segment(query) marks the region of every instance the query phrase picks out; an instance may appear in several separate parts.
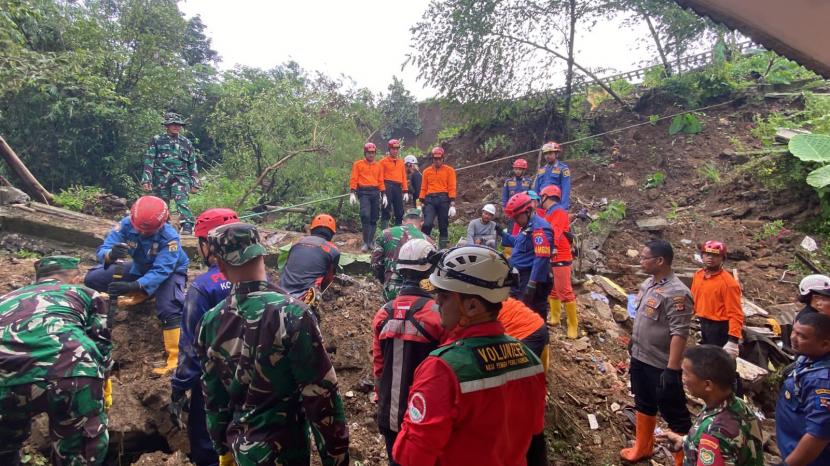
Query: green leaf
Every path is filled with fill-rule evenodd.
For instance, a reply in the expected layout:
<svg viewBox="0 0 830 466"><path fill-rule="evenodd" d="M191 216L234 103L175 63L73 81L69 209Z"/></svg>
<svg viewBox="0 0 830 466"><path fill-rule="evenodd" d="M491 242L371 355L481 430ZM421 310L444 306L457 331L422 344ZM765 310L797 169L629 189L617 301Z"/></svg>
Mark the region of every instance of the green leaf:
<svg viewBox="0 0 830 466"><path fill-rule="evenodd" d="M815 188L819 189L830 185L830 165L826 165L811 172L807 175L806 181L809 185Z"/></svg>
<svg viewBox="0 0 830 466"><path fill-rule="evenodd" d="M789 141L788 148L793 155L803 161L812 162L830 162L830 136L821 134L801 134L795 136Z"/></svg>
<svg viewBox="0 0 830 466"><path fill-rule="evenodd" d="M683 129L683 132L690 134L699 134L702 130L702 123L700 119L696 116L692 114L686 114L686 124Z"/></svg>
<svg viewBox="0 0 830 466"><path fill-rule="evenodd" d="M678 115L673 118L670 126L668 131L670 135L675 135L682 130L686 123L683 115Z"/></svg>

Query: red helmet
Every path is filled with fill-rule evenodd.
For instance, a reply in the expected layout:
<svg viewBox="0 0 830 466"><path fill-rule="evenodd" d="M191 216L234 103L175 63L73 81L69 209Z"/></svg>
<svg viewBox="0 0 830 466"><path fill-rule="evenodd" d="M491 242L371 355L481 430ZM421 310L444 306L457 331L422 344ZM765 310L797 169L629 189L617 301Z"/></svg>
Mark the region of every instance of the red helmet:
<svg viewBox="0 0 830 466"><path fill-rule="evenodd" d="M445 152L443 148L441 147L436 147L432 149L431 153L433 158L437 157L442 158L444 157Z"/></svg>
<svg viewBox="0 0 830 466"><path fill-rule="evenodd" d="M561 145L554 141L549 141L543 145L541 150L543 154L549 152L560 152L561 150Z"/></svg>
<svg viewBox="0 0 830 466"><path fill-rule="evenodd" d="M375 144L370 142L371 143L368 143L364 144L364 152L376 152L376 148Z"/></svg>
<svg viewBox="0 0 830 466"><path fill-rule="evenodd" d="M718 241L714 241L710 240L705 243L703 247L703 252L705 253L718 254L724 257L726 256L727 251L726 247L724 243Z"/></svg>
<svg viewBox="0 0 830 466"><path fill-rule="evenodd" d="M531 197L527 193L523 192L514 195L510 198L504 207L504 213L509 217L515 219L520 214L529 211L533 209Z"/></svg>
<svg viewBox="0 0 830 466"><path fill-rule="evenodd" d="M399 148L402 146L401 145L398 139L390 139L387 144L387 147L391 149L392 148Z"/></svg>
<svg viewBox="0 0 830 466"><path fill-rule="evenodd" d="M526 160L521 158L519 158L513 162L512 168L526 169L528 168L528 164Z"/></svg>
<svg viewBox="0 0 830 466"><path fill-rule="evenodd" d="M133 227L141 234L147 235L155 233L162 228L169 217L169 212L167 203L163 200L154 196L141 196L132 206L130 212L130 221Z"/></svg>
<svg viewBox="0 0 830 466"><path fill-rule="evenodd" d="M561 190L558 186L554 185L548 185L540 191L540 196L555 197L561 199L562 197Z"/></svg>
<svg viewBox="0 0 830 466"><path fill-rule="evenodd" d="M325 214L318 214L312 221L310 227L312 229L319 227L325 227L331 230L333 234L336 230L336 224L335 220L331 215Z"/></svg>
<svg viewBox="0 0 830 466"><path fill-rule="evenodd" d="M240 220L237 214L234 210L225 208L212 208L201 213L196 220L195 224L194 233L197 238L207 238L208 232L219 226L227 224L240 222Z"/></svg>

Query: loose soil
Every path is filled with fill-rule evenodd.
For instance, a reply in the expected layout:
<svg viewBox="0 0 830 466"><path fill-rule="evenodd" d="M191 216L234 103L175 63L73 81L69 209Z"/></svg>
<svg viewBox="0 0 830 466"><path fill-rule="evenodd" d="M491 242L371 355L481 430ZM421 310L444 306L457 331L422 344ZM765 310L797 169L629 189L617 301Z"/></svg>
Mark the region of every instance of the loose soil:
<svg viewBox="0 0 830 466"><path fill-rule="evenodd" d="M626 205L626 218L615 226L604 246L596 267L632 293L644 278L638 271L636 252L649 237L661 236L671 241L676 249L675 270L686 276L700 266L693 260L697 244L711 238L726 241L731 252L727 267L737 269L746 296L763 307L792 302L799 276L787 273L802 235L797 227L816 213L817 200L808 192L773 192L758 179L753 161L720 154L739 145L748 149L761 147L749 133L755 117L776 109L770 105L744 104L719 107L703 115L704 131L700 135L668 137L669 120L644 126L601 139L591 157L568 161L573 175L573 212L583 206L596 215L609 200L623 200ZM633 404L627 376L630 321L619 324L608 318L607 310L590 297L602 289L588 280L577 287L582 333L580 340L566 340L562 328L551 327L551 370L548 375L547 430L552 465L618 464L618 451L632 439L632 428L624 409ZM109 464L186 464L187 439L168 419L169 381L149 376L151 368L162 363L161 331L151 303L117 311L113 334L115 344L114 405L111 411ZM338 376L350 429L352 458L364 465L386 465L384 446L375 423L375 406L371 400L371 319L382 303L380 286L370 278L341 276L325 293L321 311L321 328ZM509 173L511 160L459 172L459 220L462 225L474 217L484 201L498 197L502 178ZM6 251L0 260L9 266L0 269L0 291L9 291L30 282L33 259L17 258L18 249L81 253L90 267L91 250L67 251L38 239L4 234L0 244ZM473 136L463 135L447 145L450 165L461 166L482 160L479 148L485 139L501 131L514 140L514 150L524 150L537 146L538 127L490 130ZM601 110L591 130L596 133L642 121L636 113ZM655 216L667 218L668 226L660 233L639 231L635 220ZM345 251L358 252L360 235L350 232L334 238ZM783 219L785 229L771 238L759 239L759 233L769 221ZM642 114L668 114L677 110L670 103L651 101ZM29 445L46 452L43 420L38 421ZM721 177L720 182L706 181L699 173L700 166L711 162ZM652 190L643 188L647 177L658 170L665 174L665 184ZM668 464L668 455L660 449L654 459L659 464ZM598 430L590 430L588 415L596 415ZM717 217L712 214L729 206L733 211ZM455 154L469 154L471 160L453 158ZM772 433L771 421L766 421L765 430ZM190 273L193 277L201 271L194 267ZM536 158L527 157L533 169Z"/></svg>

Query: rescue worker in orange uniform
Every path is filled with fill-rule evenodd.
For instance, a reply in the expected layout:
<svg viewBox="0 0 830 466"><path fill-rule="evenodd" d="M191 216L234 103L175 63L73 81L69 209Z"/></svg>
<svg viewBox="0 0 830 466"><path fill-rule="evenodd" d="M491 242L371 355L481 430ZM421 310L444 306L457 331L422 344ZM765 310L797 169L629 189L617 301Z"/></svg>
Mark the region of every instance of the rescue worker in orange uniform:
<svg viewBox="0 0 830 466"><path fill-rule="evenodd" d="M388 150L388 155L379 161L382 169L385 192L387 198L388 204L381 212L381 230L386 229L393 214L394 214L394 226L401 225L404 213L404 205L409 200L408 185L408 178L404 160L398 158L399 151L401 146L399 140L395 139L390 139L387 144Z"/></svg>
<svg viewBox="0 0 830 466"><path fill-rule="evenodd" d="M730 273L723 271L723 265L726 255L726 246L722 242L714 241L708 241L703 245L702 252L704 267L696 272L693 277L691 289L694 305L695 316L699 319L701 327L701 339L700 344L707 344L720 346L735 359L739 353L739 342L742 337L742 332L744 324L744 316L742 306L742 292L740 286Z"/></svg>
<svg viewBox="0 0 830 466"><path fill-rule="evenodd" d="M350 192L349 201L351 205L357 204L359 198L363 245L360 250L365 253L371 249L381 207L386 208L387 200L385 193L385 185L383 179L383 169L379 162L375 162L376 146L372 143L365 143L364 148L364 158L353 163L350 180Z"/></svg>
<svg viewBox="0 0 830 466"><path fill-rule="evenodd" d="M424 170L419 198L424 206L424 215L425 219L422 230L427 236L431 233L435 219L437 218L439 230L439 249L447 248L449 217L455 217L456 213L455 205L456 191L456 171L451 167L444 164L445 150L440 147L434 147L432 151L432 165Z"/></svg>
<svg viewBox="0 0 830 466"><path fill-rule="evenodd" d="M532 438L542 438L546 389L544 369L538 357L523 343L505 334L505 329L497 319L511 287L519 279L501 254L492 249L481 246L466 246L451 249L437 257L438 262L428 281L435 287L442 326L450 332L444 345L431 353L416 369L409 395L408 409L393 449L393 459L403 466L472 465L491 466L526 465Z"/></svg>
<svg viewBox="0 0 830 466"><path fill-rule="evenodd" d="M553 281L553 287L549 296L549 304L550 308L548 323L554 325L560 325L561 308L564 307L566 315L567 331L567 338L574 339L578 337L578 321L576 299L572 286L571 280L573 256L571 248L571 242L572 236L570 232L569 216L561 204L561 189L555 185L548 185L541 191L542 207L545 212L545 218L552 227L554 239L554 252L551 258Z"/></svg>

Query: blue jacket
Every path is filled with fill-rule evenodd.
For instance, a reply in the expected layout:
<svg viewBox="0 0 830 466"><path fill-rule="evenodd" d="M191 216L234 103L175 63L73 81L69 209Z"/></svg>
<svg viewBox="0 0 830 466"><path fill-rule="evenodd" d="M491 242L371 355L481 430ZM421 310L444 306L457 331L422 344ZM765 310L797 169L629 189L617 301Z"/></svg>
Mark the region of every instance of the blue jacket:
<svg viewBox="0 0 830 466"><path fill-rule="evenodd" d="M567 211L570 206L570 198L571 180L569 167L563 162L557 160L553 165L547 164L537 171L536 179L534 185L534 191L540 193L543 188L549 185L555 185L559 187L562 193L561 206Z"/></svg>
<svg viewBox="0 0 830 466"><path fill-rule="evenodd" d="M777 441L782 458L792 453L802 436L808 433L820 439L830 439L830 353L822 358L814 361L800 355L796 362L794 370L785 380L780 390L775 412ZM830 465L830 445L827 445L817 459L810 463L811 466Z"/></svg>
<svg viewBox="0 0 830 466"><path fill-rule="evenodd" d="M229 294L232 287L231 283L227 281L217 266L213 264L208 271L196 277L187 292L184 305L179 343L179 354L178 365L171 379L172 390L186 391L192 389L197 389L202 371L194 346L197 336L198 326L204 314L222 302Z"/></svg>
<svg viewBox="0 0 830 466"><path fill-rule="evenodd" d="M502 245L508 247L512 247L512 251L509 264L519 270L531 270L530 280L537 282L548 282L550 273L550 260L553 241L553 234L550 224L541 217L534 214L527 225L515 237L506 231L502 231Z"/></svg>
<svg viewBox="0 0 830 466"><path fill-rule="evenodd" d="M505 205L512 196L518 193L525 192L531 189L533 183L531 178L525 177L510 177L505 180L502 192L502 205Z"/></svg>
<svg viewBox="0 0 830 466"><path fill-rule="evenodd" d="M160 231L149 237L143 238L133 227L128 216L121 220L106 237L103 244L97 249L97 259L104 265L106 256L114 245L118 243L126 243L129 247L129 252L132 258L133 264L129 274L140 277L138 281L145 292L149 295L153 295L159 286L174 273L186 274L189 263L189 259L182 248L179 236L175 229L167 222Z"/></svg>

